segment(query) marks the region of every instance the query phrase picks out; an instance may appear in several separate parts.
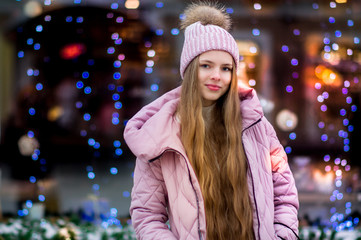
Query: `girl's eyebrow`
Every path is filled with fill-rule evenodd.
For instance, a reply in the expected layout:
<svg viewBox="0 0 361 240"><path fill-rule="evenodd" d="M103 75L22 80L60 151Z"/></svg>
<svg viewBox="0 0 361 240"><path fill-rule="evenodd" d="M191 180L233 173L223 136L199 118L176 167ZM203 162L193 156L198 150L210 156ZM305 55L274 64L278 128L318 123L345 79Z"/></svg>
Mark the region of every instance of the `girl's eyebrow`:
<svg viewBox="0 0 361 240"><path fill-rule="evenodd" d="M200 59L199 62L204 63L215 63L213 61L206 59ZM232 66L232 64L230 63L224 63L220 65L224 66Z"/></svg>

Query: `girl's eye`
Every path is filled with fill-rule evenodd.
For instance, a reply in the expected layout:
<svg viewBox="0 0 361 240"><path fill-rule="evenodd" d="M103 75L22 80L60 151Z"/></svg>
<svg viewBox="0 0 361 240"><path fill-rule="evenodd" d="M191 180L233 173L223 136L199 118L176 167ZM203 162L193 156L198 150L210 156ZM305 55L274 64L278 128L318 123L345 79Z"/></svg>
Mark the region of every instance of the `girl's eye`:
<svg viewBox="0 0 361 240"><path fill-rule="evenodd" d="M224 67L223 70L226 71L232 71L232 69L228 67Z"/></svg>
<svg viewBox="0 0 361 240"><path fill-rule="evenodd" d="M209 65L207 64L201 64L200 66L203 68L209 68Z"/></svg>

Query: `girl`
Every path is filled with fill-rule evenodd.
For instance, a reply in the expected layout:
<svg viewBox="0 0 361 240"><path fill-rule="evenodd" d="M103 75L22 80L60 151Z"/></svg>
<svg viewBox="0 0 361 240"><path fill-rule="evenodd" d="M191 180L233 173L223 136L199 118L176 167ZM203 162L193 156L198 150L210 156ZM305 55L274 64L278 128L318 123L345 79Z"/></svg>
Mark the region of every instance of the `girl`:
<svg viewBox="0 0 361 240"><path fill-rule="evenodd" d="M191 4L185 12L186 17L182 24L185 31L185 39L180 61L180 73L183 81L181 86L165 94L139 111L127 124L124 135L127 144L137 157L134 178L130 211L134 228L138 239L197 239L226 240L239 239L244 240L297 239L298 225L297 213L298 209L298 198L294 180L287 162L287 157L271 125L264 116L254 89L239 87L236 74L239 61L239 51L233 37L229 34L230 20L224 9L207 3Z"/></svg>

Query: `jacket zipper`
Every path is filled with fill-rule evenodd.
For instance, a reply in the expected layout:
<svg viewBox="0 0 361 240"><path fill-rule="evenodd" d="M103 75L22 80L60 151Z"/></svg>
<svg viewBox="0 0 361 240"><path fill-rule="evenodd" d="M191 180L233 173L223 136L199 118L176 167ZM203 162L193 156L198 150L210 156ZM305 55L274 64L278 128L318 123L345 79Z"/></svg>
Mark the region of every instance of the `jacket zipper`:
<svg viewBox="0 0 361 240"><path fill-rule="evenodd" d="M180 155L183 159L184 160L187 167L189 179L191 185L195 195L197 204L197 215L198 231L199 239L202 240L202 236L200 228L200 212L199 199L196 191L194 185L193 185L191 176L189 167L186 159L183 155L183 154L178 151L174 149L165 149L163 152L156 157L152 159L151 159L147 162L153 162L158 159L165 153L169 151L175 152L176 153Z"/></svg>
<svg viewBox="0 0 361 240"><path fill-rule="evenodd" d="M255 204L256 211L258 223L258 238L261 239L260 236L260 222L258 210L258 207L255 195L255 191L253 175L251 169L250 163L248 158L245 152L245 155L249 168L250 175L252 180L252 187L253 197ZM244 132L244 131L252 127L260 122L262 118L260 118L260 119L253 123L253 124L242 130L242 137ZM245 148L242 140L242 145L244 150Z"/></svg>
<svg viewBox="0 0 361 240"><path fill-rule="evenodd" d="M149 163L153 162L158 159L165 153L169 151L172 151L178 154L182 157L186 164L188 171L189 180L190 182L196 198L197 206L197 213L198 231L199 239L202 240L202 237L200 229L200 221L199 217L200 213L199 199L197 193L193 184L192 181L189 167L185 157L184 158L183 154L178 151L174 149L165 149L163 152L156 157L148 161ZM255 198L254 180L253 177L251 169L250 168L250 173L252 181L252 186L253 196L255 204L257 217L258 223L258 234L260 240L260 222L259 218L257 202ZM252 127L260 122L262 118L261 118L248 127L242 130L242 136L244 131ZM248 158L247 157L245 153L245 156L249 166L250 166ZM244 149L243 141L242 145Z"/></svg>

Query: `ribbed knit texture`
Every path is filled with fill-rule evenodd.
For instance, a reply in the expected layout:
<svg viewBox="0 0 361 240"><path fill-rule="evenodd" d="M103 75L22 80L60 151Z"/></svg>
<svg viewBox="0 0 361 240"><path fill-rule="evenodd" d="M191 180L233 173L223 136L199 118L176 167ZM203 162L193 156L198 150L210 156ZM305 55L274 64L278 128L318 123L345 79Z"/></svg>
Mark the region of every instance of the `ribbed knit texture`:
<svg viewBox="0 0 361 240"><path fill-rule="evenodd" d="M228 31L218 26L214 25L202 25L199 21L188 26L185 30L185 39L181 55L180 64L180 73L183 80L185 70L191 61L196 57L202 53L207 51L214 50L222 50L230 53L234 60L237 68L239 64L239 52L237 44L235 40Z"/></svg>

